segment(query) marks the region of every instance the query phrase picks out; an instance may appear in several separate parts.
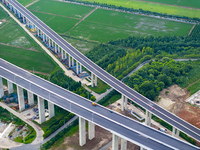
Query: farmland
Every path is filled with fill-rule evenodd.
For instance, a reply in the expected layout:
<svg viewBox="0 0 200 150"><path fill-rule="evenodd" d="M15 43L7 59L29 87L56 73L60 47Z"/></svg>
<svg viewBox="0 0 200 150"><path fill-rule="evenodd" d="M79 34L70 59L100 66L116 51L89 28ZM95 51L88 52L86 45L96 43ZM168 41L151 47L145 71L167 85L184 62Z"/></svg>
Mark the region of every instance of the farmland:
<svg viewBox="0 0 200 150"><path fill-rule="evenodd" d="M5 19L8 15L0 6L0 20L3 19Z"/></svg>
<svg viewBox="0 0 200 150"><path fill-rule="evenodd" d="M18 2L22 4L24 6L25 6L34 1L35 0L18 0Z"/></svg>
<svg viewBox="0 0 200 150"><path fill-rule="evenodd" d="M39 11L40 11L49 13L64 16L71 17L80 19L84 17L87 14L93 9L94 9L93 7L81 6L83 5L70 4L56 1L48 0L40 0L40 1L34 4L27 8L30 10Z"/></svg>
<svg viewBox="0 0 200 150"><path fill-rule="evenodd" d="M164 0L142 0L145 1L153 2L167 4L171 5L175 5L189 7L200 8L200 1L198 0L189 0L191 1L187 0L166 0L168 1Z"/></svg>
<svg viewBox="0 0 200 150"><path fill-rule="evenodd" d="M72 6L78 10L74 10L71 13L67 12L64 13L62 9L49 10L47 13L46 6L42 5L46 0L42 0L29 7L31 11L49 26L59 34L90 41L107 42L111 40L115 40L121 38L125 38L129 36L154 35L156 36L161 35L187 35L192 26L192 25L188 24L149 17L120 12L113 11L109 10L99 9L95 10L94 12L78 25L70 31L68 30L71 28L78 22L80 18L78 19L68 18L74 16L74 11L81 16L83 16L81 12L78 11L85 6L77 5L74 7L74 4L64 3L68 8ZM58 4L59 6L61 2L56 3L51 1L47 4L55 3L56 9ZM49 13L55 13L56 10L56 14L46 14ZM58 16L58 14L62 14L64 16ZM45 12L36 12L39 10Z"/></svg>
<svg viewBox="0 0 200 150"><path fill-rule="evenodd" d="M19 46L27 48L31 48L39 50L41 50L41 49L32 38L28 36L22 28L18 26L18 24L13 21L15 20L13 20L9 17L6 23L6 25L0 28L0 35L4 35L5 36L0 36L0 43L4 43L12 45Z"/></svg>
<svg viewBox="0 0 200 150"><path fill-rule="evenodd" d="M47 54L41 51L33 51L21 48L19 48L3 45L0 44L0 58L4 59L18 66L28 70L33 70L37 71L46 73L50 73L55 69L56 65L50 58Z"/></svg>
<svg viewBox="0 0 200 150"><path fill-rule="evenodd" d="M33 66L35 71L43 72L45 73L49 73L55 69L56 65L50 58L49 56L45 54L41 48L17 23L13 20L8 15L4 10L0 9L0 14L6 14L4 15L5 16L1 15L2 19L6 19L6 21L0 28L0 35L4 35L0 37L0 58L2 58L18 66L28 70L32 70Z"/></svg>
<svg viewBox="0 0 200 150"><path fill-rule="evenodd" d="M115 40L121 38L125 38L129 36L154 35L158 36L159 35L187 35L192 26L192 25L188 24L171 21L154 18L143 16L125 13L101 9L98 9L94 12L87 18L72 30L69 33L70 36L73 36L90 40L102 42L107 42L111 40Z"/></svg>
<svg viewBox="0 0 200 150"><path fill-rule="evenodd" d="M131 0L109 0L109 2L106 0L95 0L95 2L101 3L105 3L117 6L127 7L128 8L141 9L150 11L155 12L171 15L173 15L184 16L193 18L194 17L199 18L200 16L200 10L190 9L186 8L182 8L177 6L158 4L141 1ZM86 1L93 2L94 2L94 0L88 0ZM86 0L81 0L84 1Z"/></svg>
<svg viewBox="0 0 200 150"><path fill-rule="evenodd" d="M44 24L46 24L55 31L60 34L63 34L72 28L79 20L66 17L56 16L57 15L52 15L41 13L35 12L33 11L34 14L43 21L46 23Z"/></svg>

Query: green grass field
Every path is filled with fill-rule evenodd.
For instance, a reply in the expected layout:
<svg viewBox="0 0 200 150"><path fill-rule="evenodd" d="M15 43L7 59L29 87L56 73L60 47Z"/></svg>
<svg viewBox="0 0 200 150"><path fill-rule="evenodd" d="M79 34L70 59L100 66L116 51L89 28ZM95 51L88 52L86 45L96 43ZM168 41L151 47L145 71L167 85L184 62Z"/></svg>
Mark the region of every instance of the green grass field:
<svg viewBox="0 0 200 150"><path fill-rule="evenodd" d="M0 6L0 20L4 19L8 17L8 15Z"/></svg>
<svg viewBox="0 0 200 150"><path fill-rule="evenodd" d="M29 70L33 70L33 66L35 71L37 71L47 73L51 73L55 68L57 66L45 52L41 51L36 52L34 51L27 50L25 49L8 46L2 45L0 43L0 58L4 59L22 68Z"/></svg>
<svg viewBox="0 0 200 150"><path fill-rule="evenodd" d="M80 19L84 17L87 14L93 9L94 9L93 7L89 7L80 5L72 4L61 2L49 0L40 0L40 1L34 4L27 8L30 10L34 10L37 11L46 12L59 15L71 17Z"/></svg>
<svg viewBox="0 0 200 150"><path fill-rule="evenodd" d="M200 18L200 10L196 10L192 9L183 8L176 6L172 6L160 4L150 3L141 1L131 0L98 0L88 0L86 1L93 2L105 3L109 4L119 6L130 8L139 9L147 10L149 11L163 13L163 14L166 13L170 15L176 15L183 16ZM82 0L84 1L86 0ZM189 0L188 2L190 2Z"/></svg>
<svg viewBox="0 0 200 150"><path fill-rule="evenodd" d="M191 1L187 0L142 0L145 1L153 2L167 4L171 5L175 5L189 7L200 8L200 1L198 0L189 0Z"/></svg>
<svg viewBox="0 0 200 150"><path fill-rule="evenodd" d="M6 25L0 28L0 35L4 35L2 36L0 36L0 43L5 43L10 45L19 46L27 48L31 48L39 50L42 50L38 44L25 32L22 28L9 17L8 19L9 19L7 23L6 21Z"/></svg>
<svg viewBox="0 0 200 150"><path fill-rule="evenodd" d="M187 35L189 32L192 26L191 24L182 23L178 22L170 21L162 19L153 18L144 16L125 13L101 9L98 9L94 12L77 26L72 30L69 33L70 36L72 36L88 40L103 42L107 42L111 40L114 40L122 38L126 38L129 36L154 35L158 36L159 35Z"/></svg>
<svg viewBox="0 0 200 150"><path fill-rule="evenodd" d="M72 28L79 20L77 19L75 19L64 17L53 15L46 14L37 12L33 12L35 15L43 21L46 23L44 24L46 24L55 31L60 34L63 34Z"/></svg>
<svg viewBox="0 0 200 150"><path fill-rule="evenodd" d="M16 0L23 5L24 6L25 6L34 1L35 0Z"/></svg>

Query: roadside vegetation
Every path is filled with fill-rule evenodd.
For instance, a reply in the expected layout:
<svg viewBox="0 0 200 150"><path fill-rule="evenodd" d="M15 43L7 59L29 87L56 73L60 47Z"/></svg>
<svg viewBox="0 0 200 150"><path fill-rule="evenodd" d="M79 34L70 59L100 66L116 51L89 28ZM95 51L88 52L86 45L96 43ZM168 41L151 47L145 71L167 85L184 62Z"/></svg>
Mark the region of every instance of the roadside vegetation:
<svg viewBox="0 0 200 150"><path fill-rule="evenodd" d="M2 122L10 123L11 122L17 127L22 126L20 125L24 126L27 124L13 114L11 113L7 110L1 107L0 108L0 118ZM27 130L28 135L23 139L23 137L21 136L19 136L13 140L16 142L28 144L32 142L36 137L36 131L29 125L27 125L28 131ZM16 129L15 127L14 131Z"/></svg>

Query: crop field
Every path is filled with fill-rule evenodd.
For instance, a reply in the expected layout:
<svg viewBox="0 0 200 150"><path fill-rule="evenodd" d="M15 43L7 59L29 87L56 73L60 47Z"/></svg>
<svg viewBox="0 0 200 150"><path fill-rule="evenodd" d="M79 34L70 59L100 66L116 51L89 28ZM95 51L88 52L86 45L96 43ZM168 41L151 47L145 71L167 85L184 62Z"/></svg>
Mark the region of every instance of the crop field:
<svg viewBox="0 0 200 150"><path fill-rule="evenodd" d="M94 12L87 18L72 30L69 33L70 36L73 36L89 40L103 42L107 42L111 40L115 40L121 38L125 38L129 36L154 35L187 35L192 27L192 25L190 24L183 23L154 18L144 16L125 13L101 9L98 9Z"/></svg>
<svg viewBox="0 0 200 150"><path fill-rule="evenodd" d="M16 0L23 5L24 6L25 6L34 1L35 0Z"/></svg>
<svg viewBox="0 0 200 150"><path fill-rule="evenodd" d="M4 35L2 36L0 36L0 43L3 43L12 45L19 46L27 48L31 48L39 50L41 50L41 49L31 37L25 33L25 31L16 23L10 18L9 19L9 20L6 24L6 25L0 28L0 35Z"/></svg>
<svg viewBox="0 0 200 150"><path fill-rule="evenodd" d="M43 12L47 12L52 14L56 14L58 15L71 17L80 19L82 18L92 10L94 9L93 7L89 7L80 5L72 4L61 2L50 0L39 0L41 1L37 2L29 7L27 8L30 10L38 11Z"/></svg>
<svg viewBox="0 0 200 150"><path fill-rule="evenodd" d="M72 28L79 20L77 19L75 19L64 17L53 15L46 14L42 13L36 12L33 11L34 14L43 21L51 28L55 31L60 34L63 34Z"/></svg>
<svg viewBox="0 0 200 150"><path fill-rule="evenodd" d="M147 2L132 0L98 0L88 0L86 1L92 2L96 1L95 2L111 4L112 5L125 7L129 8L140 9L151 11L153 12L166 13L170 15L176 15L181 16L192 17L200 18L200 10L194 9L182 8L177 6L173 6L160 4L151 3ZM184 0L189 2L191 2L188 0ZM196 0L198 1L200 0Z"/></svg>
<svg viewBox="0 0 200 150"><path fill-rule="evenodd" d="M189 7L200 8L200 1L198 0L166 0L168 1L164 0L143 0L146 1L153 2L167 4L171 5L175 5Z"/></svg>
<svg viewBox="0 0 200 150"><path fill-rule="evenodd" d="M32 51L25 49L8 46L2 45L0 43L0 58L4 59L18 66L28 70L33 70L32 66L33 68L34 66L34 70L37 71L46 73L50 73L55 69L56 65L50 58L47 54L41 51L35 52L37 51Z"/></svg>

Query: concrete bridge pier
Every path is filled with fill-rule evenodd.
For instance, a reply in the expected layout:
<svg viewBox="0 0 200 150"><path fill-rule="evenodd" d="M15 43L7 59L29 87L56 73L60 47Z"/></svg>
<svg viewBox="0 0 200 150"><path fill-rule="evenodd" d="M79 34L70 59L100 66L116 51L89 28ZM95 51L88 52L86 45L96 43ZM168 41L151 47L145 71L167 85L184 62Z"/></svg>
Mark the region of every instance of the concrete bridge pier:
<svg viewBox="0 0 200 150"><path fill-rule="evenodd" d="M91 122L88 122L88 136L89 140L92 140L95 136L95 124Z"/></svg>
<svg viewBox="0 0 200 150"><path fill-rule="evenodd" d="M24 97L23 88L17 85L17 93L18 97L19 109L20 112L24 110L25 108Z"/></svg>
<svg viewBox="0 0 200 150"><path fill-rule="evenodd" d="M80 73L82 73L82 65L80 63Z"/></svg>
<svg viewBox="0 0 200 150"><path fill-rule="evenodd" d="M64 57L63 50L60 48L61 50L61 58L63 61Z"/></svg>
<svg viewBox="0 0 200 150"><path fill-rule="evenodd" d="M122 96L122 100L121 111L124 111L124 109L127 110L127 96L126 98L123 94Z"/></svg>
<svg viewBox="0 0 200 150"><path fill-rule="evenodd" d="M122 138L121 139L121 150L127 150L127 140L126 140Z"/></svg>
<svg viewBox="0 0 200 150"><path fill-rule="evenodd" d="M152 116L151 112L150 112L147 110L146 109L146 114L145 123L147 126L151 126L151 116Z"/></svg>
<svg viewBox="0 0 200 150"><path fill-rule="evenodd" d="M71 66L71 57L72 56L68 55L68 62L70 68Z"/></svg>
<svg viewBox="0 0 200 150"><path fill-rule="evenodd" d="M57 44L55 42L55 53L57 53Z"/></svg>
<svg viewBox="0 0 200 150"><path fill-rule="evenodd" d="M27 90L28 96L28 103L30 106L34 104L34 97L32 92L28 91Z"/></svg>
<svg viewBox="0 0 200 150"><path fill-rule="evenodd" d="M72 68L74 65L74 59L71 55L72 61Z"/></svg>
<svg viewBox="0 0 200 150"><path fill-rule="evenodd" d="M13 93L13 83L7 80L8 90L9 95L10 94Z"/></svg>
<svg viewBox="0 0 200 150"><path fill-rule="evenodd" d="M175 138L179 138L179 130L177 128L173 127L172 136L177 137Z"/></svg>
<svg viewBox="0 0 200 150"><path fill-rule="evenodd" d="M76 73L79 74L79 63L76 59Z"/></svg>
<svg viewBox="0 0 200 150"><path fill-rule="evenodd" d="M4 96L3 81L1 76L0 79L0 98Z"/></svg>
<svg viewBox="0 0 200 150"><path fill-rule="evenodd" d="M112 150L118 150L119 148L118 149L119 143L118 144L119 137L113 133L112 136Z"/></svg>
<svg viewBox="0 0 200 150"><path fill-rule="evenodd" d="M55 116L54 105L54 104L48 101L48 109L49 115L49 119Z"/></svg>
<svg viewBox="0 0 200 150"><path fill-rule="evenodd" d="M84 119L80 117L79 118L79 145L82 146L85 144L86 144L86 130L85 123L86 125L85 121L86 123L85 119Z"/></svg>
<svg viewBox="0 0 200 150"><path fill-rule="evenodd" d="M39 123L41 124L46 121L45 114L44 100L44 99L38 96L38 103L39 117Z"/></svg>

